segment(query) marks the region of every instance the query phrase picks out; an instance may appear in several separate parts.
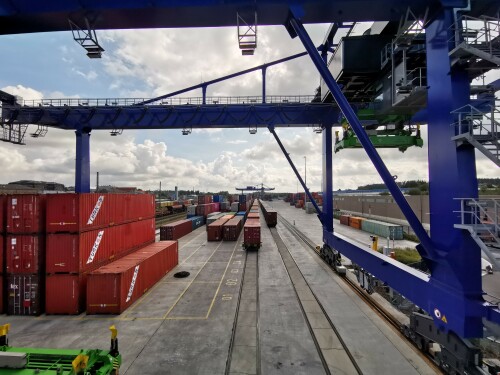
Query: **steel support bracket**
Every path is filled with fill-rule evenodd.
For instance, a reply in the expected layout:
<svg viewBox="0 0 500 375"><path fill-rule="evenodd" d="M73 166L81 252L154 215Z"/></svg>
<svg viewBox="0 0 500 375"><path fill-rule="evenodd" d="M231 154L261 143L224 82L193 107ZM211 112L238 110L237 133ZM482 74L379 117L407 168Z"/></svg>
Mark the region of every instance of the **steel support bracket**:
<svg viewBox="0 0 500 375"><path fill-rule="evenodd" d="M274 126L268 126L269 130L276 140L279 146L293 170L299 181L302 187L306 193L310 201L313 205L318 215L317 215L321 223L323 224L323 214L320 209L303 180L299 173L290 157L280 139L275 131Z"/></svg>

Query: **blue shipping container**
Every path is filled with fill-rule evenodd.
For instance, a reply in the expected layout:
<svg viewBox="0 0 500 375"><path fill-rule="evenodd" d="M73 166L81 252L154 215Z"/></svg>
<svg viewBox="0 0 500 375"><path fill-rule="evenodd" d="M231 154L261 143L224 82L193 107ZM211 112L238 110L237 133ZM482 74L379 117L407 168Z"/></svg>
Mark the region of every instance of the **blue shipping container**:
<svg viewBox="0 0 500 375"><path fill-rule="evenodd" d="M197 216L194 212L193 214L187 214L187 219L190 219Z"/></svg>
<svg viewBox="0 0 500 375"><path fill-rule="evenodd" d="M213 202L215 203L220 202L220 196L218 195L213 195Z"/></svg>
<svg viewBox="0 0 500 375"><path fill-rule="evenodd" d="M246 203L246 195L239 195L239 203Z"/></svg>
<svg viewBox="0 0 500 375"><path fill-rule="evenodd" d="M202 216L193 216L195 217L187 218L192 221L192 229L193 231L198 228L204 225L204 217Z"/></svg>

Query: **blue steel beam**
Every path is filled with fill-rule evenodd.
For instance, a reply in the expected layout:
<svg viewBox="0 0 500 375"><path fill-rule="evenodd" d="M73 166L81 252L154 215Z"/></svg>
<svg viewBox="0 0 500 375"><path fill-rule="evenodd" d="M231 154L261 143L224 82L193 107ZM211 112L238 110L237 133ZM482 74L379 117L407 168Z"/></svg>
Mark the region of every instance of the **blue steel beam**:
<svg viewBox="0 0 500 375"><path fill-rule="evenodd" d="M314 206L319 218L320 222L323 223L322 213L314 199L311 194L300 174L296 168L294 164L281 141L275 131L274 126L268 126L269 131L271 132L278 144L283 153L290 165L305 192Z"/></svg>
<svg viewBox="0 0 500 375"><path fill-rule="evenodd" d="M297 14L300 17L302 10L296 7L292 7L289 21L293 29L299 37L319 72L332 94L340 109L351 126L372 162L414 231L420 240L422 245L419 250L422 257L433 262L438 259L438 255L428 235L394 180L369 138L351 106L343 94L340 88L312 42L302 24L296 17Z"/></svg>
<svg viewBox="0 0 500 375"><path fill-rule="evenodd" d="M249 8L257 11L259 25L281 25L286 22L290 0L233 0L229 1L213 0L157 0L153 1L133 0L64 0L26 0L20 1L0 0L0 34L9 34L54 31L69 31L68 19L83 24L86 17L94 29L130 29L184 27L216 27L237 25L237 13ZM423 14L429 5L432 11L440 3L416 0L295 0L294 3L303 6L307 13L302 22L309 23L329 23L335 20L350 21L399 21L410 7L415 14ZM467 0L459 0L458 5L466 6ZM475 2L488 3L484 0L477 0Z"/></svg>
<svg viewBox="0 0 500 375"><path fill-rule="evenodd" d="M333 149L333 137L332 139L333 132L331 124L326 124L323 129L322 136L322 150L323 162L322 169L323 179L322 183L323 201L323 229L332 234L333 230L333 173L332 167L333 161L332 155Z"/></svg>
<svg viewBox="0 0 500 375"><path fill-rule="evenodd" d="M214 84L256 71L258 70L262 70L263 80L263 103L265 103L265 71L268 67L276 65L299 58L303 56L307 55L307 52L303 52L283 58L248 69L221 77L205 82L195 85L163 95L137 103L137 105L141 105L148 104L160 101L160 100L176 96L201 88L204 90L203 96L206 97L206 92L207 86Z"/></svg>
<svg viewBox="0 0 500 375"><path fill-rule="evenodd" d="M430 288L429 285L429 275L401 263L389 257L368 248L362 248L354 241L346 237L323 230L323 235L326 244L335 249L355 263L369 272L375 275L416 304L422 307L427 306Z"/></svg>
<svg viewBox="0 0 500 375"><path fill-rule="evenodd" d="M76 152L75 175L75 193L90 193L90 133L88 129L83 130L79 129L75 131L76 137Z"/></svg>
<svg viewBox="0 0 500 375"><path fill-rule="evenodd" d="M110 106L88 107L80 106L55 106L39 107L13 106L3 105L2 110L3 119L11 119L13 112L17 114L12 123L42 125L70 130L79 129L82 125L89 129L100 130L127 129L182 129L186 127L199 128L246 128L250 126L265 127L272 125L278 127L287 127L292 126L303 127L315 124L334 123L338 118L338 110L335 104L311 103L255 104L216 105L212 104L207 105L139 106L126 106L122 107Z"/></svg>

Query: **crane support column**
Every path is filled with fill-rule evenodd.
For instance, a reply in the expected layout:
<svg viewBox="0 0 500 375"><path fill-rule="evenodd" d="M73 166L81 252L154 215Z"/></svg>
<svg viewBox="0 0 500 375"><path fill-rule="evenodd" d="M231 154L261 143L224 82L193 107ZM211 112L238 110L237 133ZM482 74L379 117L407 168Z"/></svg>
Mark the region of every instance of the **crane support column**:
<svg viewBox="0 0 500 375"><path fill-rule="evenodd" d="M446 284L449 288L453 288L469 300L482 300L481 267L481 252L479 247L473 240L469 233L454 228L454 224L458 224L460 220L456 213L460 208L460 201L453 198L477 198L478 194L474 147L467 145L458 146L449 139L456 135L457 128L449 125L457 121L450 112L470 103L470 86L467 73L464 68L454 65L450 70L449 43L452 39L453 9L447 7L426 27L426 34L428 101L427 107L428 117L428 134L429 192L431 236L437 248L445 253L443 257L447 260L432 270L433 282ZM465 323L470 329L466 336L481 336L481 318L469 303L465 303L440 307L440 311L456 311L456 316L466 319ZM438 301L441 297L438 293L433 299Z"/></svg>
<svg viewBox="0 0 500 375"><path fill-rule="evenodd" d="M75 131L76 137L76 153L75 176L75 193L90 193L90 130L80 130Z"/></svg>
<svg viewBox="0 0 500 375"><path fill-rule="evenodd" d="M333 166L332 157L333 148L332 129L332 125L330 124L323 127L322 140L323 166L322 164L323 184L322 188L323 194L323 207L322 205L323 213L323 225L325 230L329 232L333 232L333 179L332 164Z"/></svg>

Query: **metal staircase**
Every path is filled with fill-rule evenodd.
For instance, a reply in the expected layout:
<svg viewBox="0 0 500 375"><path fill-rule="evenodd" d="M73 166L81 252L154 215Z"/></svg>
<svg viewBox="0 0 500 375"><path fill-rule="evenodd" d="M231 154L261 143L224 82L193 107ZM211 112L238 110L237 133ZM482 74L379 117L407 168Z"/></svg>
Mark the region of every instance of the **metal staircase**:
<svg viewBox="0 0 500 375"><path fill-rule="evenodd" d="M6 142L20 145L24 145L24 139L28 126L27 124L1 124L0 131L0 140Z"/></svg>
<svg viewBox="0 0 500 375"><path fill-rule="evenodd" d="M492 69L500 67L500 19L487 16L482 16L478 18L463 15L456 21L452 40L449 41L452 46L450 54L452 65L457 64L466 65L470 78L475 78Z"/></svg>
<svg viewBox="0 0 500 375"><path fill-rule="evenodd" d="M457 121L453 124L457 130L457 135L451 138L456 141L458 146L468 143L475 147L498 166L500 166L500 101L490 105L484 106L483 110L470 105L466 105L451 112L456 115Z"/></svg>
<svg viewBox="0 0 500 375"><path fill-rule="evenodd" d="M479 199L471 198L461 198L461 210L459 211L461 220L461 224L455 224L455 228L466 230L471 234L471 236L481 249L483 254L492 264L494 271L500 271L500 203L500 198L483 198Z"/></svg>

